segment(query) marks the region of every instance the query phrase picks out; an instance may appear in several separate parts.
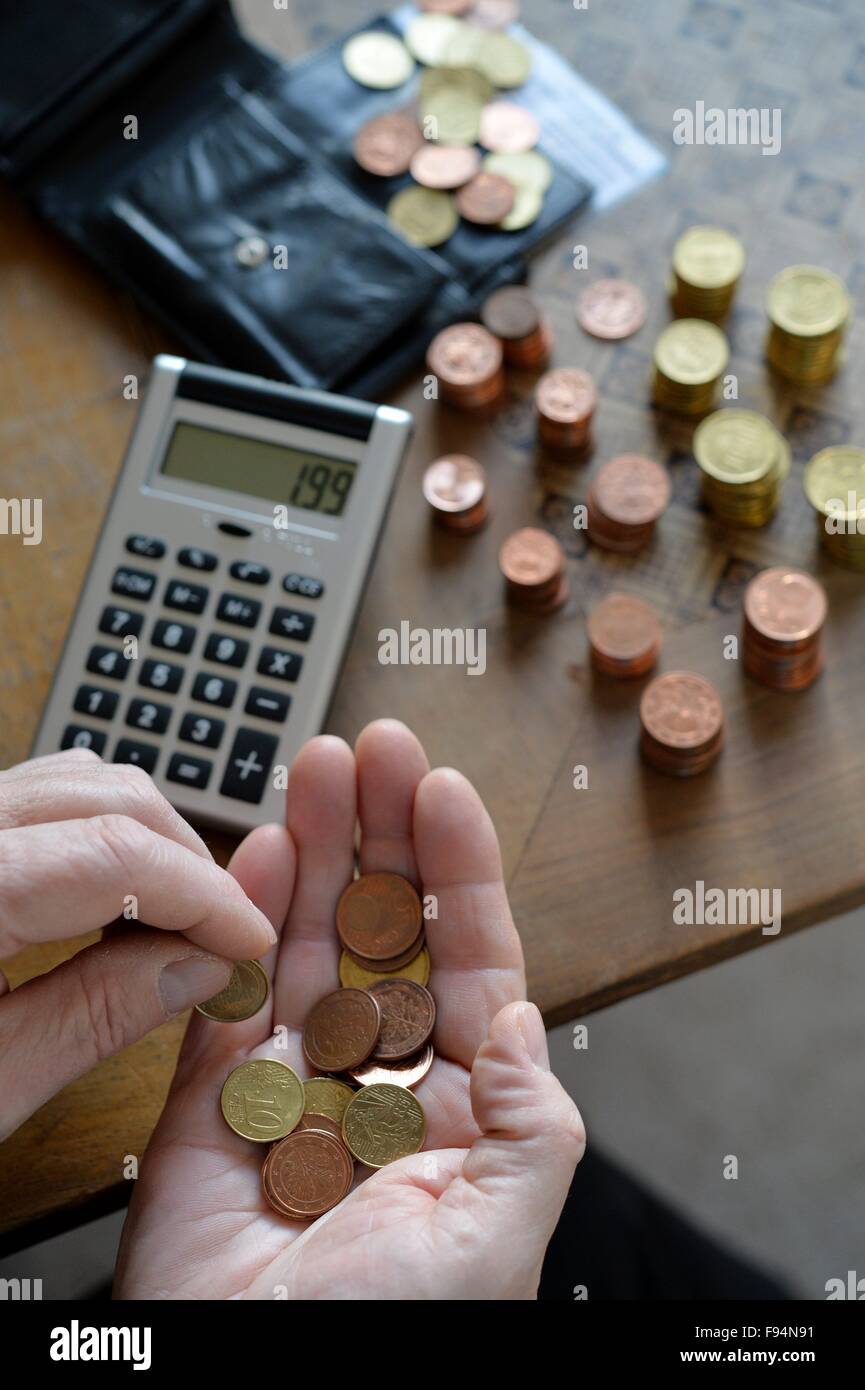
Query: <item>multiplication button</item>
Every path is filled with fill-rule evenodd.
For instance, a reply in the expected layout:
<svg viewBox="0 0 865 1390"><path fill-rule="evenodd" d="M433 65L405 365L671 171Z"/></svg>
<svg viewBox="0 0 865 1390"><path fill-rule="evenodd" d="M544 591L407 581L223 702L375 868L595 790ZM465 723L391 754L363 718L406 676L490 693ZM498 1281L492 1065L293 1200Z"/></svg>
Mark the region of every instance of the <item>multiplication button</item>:
<svg viewBox="0 0 865 1390"><path fill-rule="evenodd" d="M220 788L221 795L253 804L260 803L265 790L269 773L278 744L278 739L270 734L241 728L235 736Z"/></svg>
<svg viewBox="0 0 865 1390"><path fill-rule="evenodd" d="M257 667L258 673L266 676L291 682L295 682L298 678L302 665L302 657L295 653L268 646L264 646L261 651Z"/></svg>
<svg viewBox="0 0 865 1390"><path fill-rule="evenodd" d="M174 753L171 758L165 775L168 780L201 790L206 789L211 775L212 765L209 761L184 754Z"/></svg>

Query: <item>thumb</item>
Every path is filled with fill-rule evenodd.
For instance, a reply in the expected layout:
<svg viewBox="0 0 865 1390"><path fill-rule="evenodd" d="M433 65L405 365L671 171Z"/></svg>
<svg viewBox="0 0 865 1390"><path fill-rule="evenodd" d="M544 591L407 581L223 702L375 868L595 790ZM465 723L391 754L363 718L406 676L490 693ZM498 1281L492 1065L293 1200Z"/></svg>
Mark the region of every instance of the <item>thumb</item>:
<svg viewBox="0 0 865 1390"><path fill-rule="evenodd" d="M35 1110L70 1081L86 1072L100 1061L135 1042L157 1026L226 987L233 963L200 950L181 934L138 928L116 935L79 952L66 963L0 997L0 1140L6 1137Z"/></svg>

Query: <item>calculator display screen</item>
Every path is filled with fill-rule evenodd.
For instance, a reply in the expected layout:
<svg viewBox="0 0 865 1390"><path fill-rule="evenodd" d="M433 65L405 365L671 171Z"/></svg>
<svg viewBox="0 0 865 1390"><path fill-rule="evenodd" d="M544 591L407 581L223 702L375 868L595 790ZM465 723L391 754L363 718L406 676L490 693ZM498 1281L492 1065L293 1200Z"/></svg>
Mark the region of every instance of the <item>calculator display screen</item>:
<svg viewBox="0 0 865 1390"><path fill-rule="evenodd" d="M356 461L331 458L315 453L245 436L240 436L180 421L175 427L162 466L163 475L249 495L329 516L341 516L357 471Z"/></svg>

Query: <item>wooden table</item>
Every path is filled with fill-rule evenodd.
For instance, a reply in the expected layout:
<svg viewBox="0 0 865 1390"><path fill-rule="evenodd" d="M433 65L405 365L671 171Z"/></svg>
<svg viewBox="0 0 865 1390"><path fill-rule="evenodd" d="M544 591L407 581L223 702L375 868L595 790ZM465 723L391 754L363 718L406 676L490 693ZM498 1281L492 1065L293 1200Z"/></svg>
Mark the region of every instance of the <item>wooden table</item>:
<svg viewBox="0 0 865 1390"><path fill-rule="evenodd" d="M865 440L861 324L850 332L848 369L826 390L779 390L762 364L763 290L776 269L804 259L833 267L857 294L865 281L860 135L865 121L865 79L850 42L858 1L761 0L746 6L703 0L651 6L628 0L579 12L552 0L525 5L528 26L557 47L672 154L671 173L601 219L585 217L534 265L533 283L557 333L556 362L591 369L601 386L596 452L588 467L555 466L534 449L530 377L512 377L509 407L489 425L423 401L419 374L391 398L415 412L418 426L329 726L350 740L371 717L402 717L423 737L432 761L457 765L471 777L490 806L501 837L511 897L527 955L530 993L553 1025L765 942L759 926L675 927L672 892L696 884L783 889L783 936L865 902L865 743L860 734L865 691L865 578L836 568L820 554L801 484L803 463L819 446ZM135 411L121 396L121 379L171 343L82 260L5 195L2 207L2 441L0 492L44 498L44 540L39 548L0 538L0 634L3 646L0 752L4 766L25 757ZM664 288L671 245L685 225L714 220L740 230L750 256L730 330L741 404L765 410L789 435L795 460L780 514L763 533L724 531L701 510L689 426L663 418L647 404L652 341L667 317ZM123 1156L142 1153L165 1093L182 1027L173 1022L63 1091L0 1149L0 1226L10 1247L124 1202ZM667 627L662 667L699 669L720 687L729 717L729 741L717 769L687 784L665 778L644 767L636 749L639 685L594 677L587 663L583 616L613 586L638 593L659 605ZM757 568L793 562L817 573L829 590L828 673L809 693L775 695L744 679L738 663L722 658L722 637L739 629L742 588ZM670 465L675 497L650 551L624 559L588 547L570 518L599 462L624 449L651 453ZM552 529L568 549L571 598L565 609L540 623L505 608L495 558L500 541L514 528L532 522ZM494 517L484 533L467 540L432 531L418 491L423 468L433 456L455 448L480 457L489 470ZM777 159L743 148L673 148L672 110L707 98L713 105L782 107L784 144ZM488 674L474 679L448 669L379 666L377 632L406 618L421 626L484 626L488 635ZM635 338L618 346L589 340L574 325L573 298L586 281L608 273L635 279L651 298L650 322ZM370 2L322 0L308 24L257 0L238 5L253 35L292 58L376 12ZM7 965L13 985L50 967L81 942L28 951ZM570 247L579 239L589 246L589 273L574 271ZM589 789L574 791L572 768L587 765Z"/></svg>

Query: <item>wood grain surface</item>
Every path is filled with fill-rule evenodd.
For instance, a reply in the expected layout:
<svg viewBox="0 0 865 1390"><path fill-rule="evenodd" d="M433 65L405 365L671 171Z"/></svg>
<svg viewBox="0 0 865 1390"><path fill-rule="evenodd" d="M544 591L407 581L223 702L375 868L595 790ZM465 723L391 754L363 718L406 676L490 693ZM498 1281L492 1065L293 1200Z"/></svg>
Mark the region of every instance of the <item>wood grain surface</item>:
<svg viewBox="0 0 865 1390"><path fill-rule="evenodd" d="M419 373L390 399L416 413L416 431L328 728L350 740L371 717L400 716L422 736L432 761L461 767L485 797L500 833L512 902L526 950L530 992L552 1024L774 939L755 926L681 927L672 922L673 891L702 879L710 886L781 888L784 935L865 901L865 743L860 735L865 697L865 578L840 570L821 555L800 481L809 454L833 442L865 443L862 324L853 322L845 371L822 391L781 389L762 363L765 286L777 269L800 260L823 264L843 275L858 301L865 281L861 132L865 125L865 76L856 55L857 0L755 0L747 5L710 0L622 0L577 11L560 0L524 4L524 20L624 109L672 158L670 174L603 216L585 216L533 265L532 283L555 329L555 362L591 369L600 387L596 453L580 468L553 463L534 446L530 376L511 375L508 405L492 422L473 419L423 400ZM177 349L132 304L6 193L0 203L1 491L43 498L45 535L39 547L0 537L0 754L4 766L25 758L137 406L121 397L122 376L145 371L154 351ZM673 241L694 221L722 223L743 236L749 260L729 329L741 403L767 412L789 437L795 458L780 514L763 532L726 531L701 509L689 427L650 407L647 388L653 339L668 317L664 288ZM174 1022L66 1089L0 1149L0 1228L10 1246L125 1200L124 1159L142 1153L165 1092L182 1027ZM646 769L637 756L637 706L642 685L597 677L587 665L583 615L613 587L639 593L660 607L666 632L662 669L698 669L720 686L728 719L728 744L716 769L688 783ZM752 684L722 653L722 637L739 631L742 590L755 570L779 561L800 564L820 576L830 595L827 673L802 695L775 695ZM601 461L626 449L650 453L670 466L675 494L649 551L617 558L587 546L570 519ZM525 523L549 527L566 546L572 595L564 610L538 623L505 607L495 556L504 536ZM488 467L493 518L479 536L459 539L431 529L418 489L423 469L438 453L472 453ZM478 626L487 630L488 670L481 679L444 668L381 667L377 633L406 619L419 626ZM675 148L672 113L699 100L720 106L781 107L783 150L774 159L753 148ZM236 7L251 35L291 59L378 12L359 0L327 0L286 13L261 0L244 0ZM574 321L574 299L585 282L619 274L640 283L650 302L649 322L635 338L617 346L585 338ZM12 985L49 967L78 944L29 950L6 966ZM574 270L571 249L578 240L589 247L589 270ZM574 766L588 768L588 790L573 790ZM222 863L231 845L207 836Z"/></svg>

